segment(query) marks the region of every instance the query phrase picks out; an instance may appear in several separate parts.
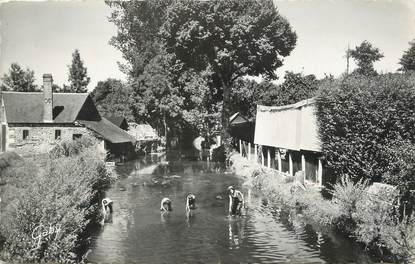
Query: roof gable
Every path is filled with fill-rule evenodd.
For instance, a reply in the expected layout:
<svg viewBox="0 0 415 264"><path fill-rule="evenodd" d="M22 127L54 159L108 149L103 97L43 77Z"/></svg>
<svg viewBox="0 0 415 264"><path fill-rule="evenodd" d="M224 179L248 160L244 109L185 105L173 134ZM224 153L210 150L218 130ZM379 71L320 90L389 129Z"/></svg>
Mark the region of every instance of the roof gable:
<svg viewBox="0 0 415 264"><path fill-rule="evenodd" d="M129 126L128 123L124 117L111 115L112 116L106 116L104 117L115 125L123 129L124 130L128 130Z"/></svg>

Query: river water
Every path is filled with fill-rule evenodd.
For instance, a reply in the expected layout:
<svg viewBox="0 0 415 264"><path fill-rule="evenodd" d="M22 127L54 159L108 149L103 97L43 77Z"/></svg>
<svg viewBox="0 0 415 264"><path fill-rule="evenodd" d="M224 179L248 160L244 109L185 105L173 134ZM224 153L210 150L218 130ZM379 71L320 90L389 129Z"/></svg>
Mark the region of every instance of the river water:
<svg viewBox="0 0 415 264"><path fill-rule="evenodd" d="M374 259L369 256L360 247L341 236L332 232L319 232L302 220L301 215L286 212L275 206L271 207L262 196L242 186L242 181L235 175L218 170L218 166L204 162L175 160L161 162L154 160L144 159L136 160L117 167L116 171L120 178L106 193L114 202L114 211L111 222L107 223L94 234L90 251L87 258L91 263L373 263ZM241 189L245 195L248 205L242 217L234 218L226 218L228 203L226 189L231 184ZM191 191L197 198L197 208L194 215L188 219L185 215L185 195ZM160 202L163 197L169 197L173 202L173 211L167 214L160 214Z"/></svg>

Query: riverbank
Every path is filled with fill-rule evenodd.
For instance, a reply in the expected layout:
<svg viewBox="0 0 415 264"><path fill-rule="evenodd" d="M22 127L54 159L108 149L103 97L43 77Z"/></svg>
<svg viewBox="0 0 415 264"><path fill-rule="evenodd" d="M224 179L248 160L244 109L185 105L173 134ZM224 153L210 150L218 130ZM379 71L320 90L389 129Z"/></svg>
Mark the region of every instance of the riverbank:
<svg viewBox="0 0 415 264"><path fill-rule="evenodd" d="M1 175L5 183L0 190L1 201L0 206L0 236L3 240L0 246L0 259L10 262L21 262L25 263L42 262L55 262L74 263L80 261L82 256L82 251L88 241L88 226L97 222L101 219L100 201L106 189L113 180L112 175L107 172L104 161L105 153L102 153L96 140L88 138L84 138L76 141L61 142L47 155L39 159L17 157L15 154L1 154L9 157L6 165L1 168Z"/></svg>
<svg viewBox="0 0 415 264"><path fill-rule="evenodd" d="M385 202L378 198L374 199L371 193L376 189L364 182L353 183L351 180L345 179L333 187L333 200L328 200L323 198L318 187L309 185L305 190L292 191L294 177L290 177L275 170L264 167L259 164L242 157L237 153L233 153L230 158L232 168L236 175L240 176L245 180L245 184L261 191L272 203L285 206L289 209L293 209L300 213L311 223L336 229L377 252L392 252L394 261L412 263L414 259L414 242L415 237L413 219L405 219L401 222L394 216L395 204L389 202ZM397 194L381 188L376 195L390 201L395 201Z"/></svg>

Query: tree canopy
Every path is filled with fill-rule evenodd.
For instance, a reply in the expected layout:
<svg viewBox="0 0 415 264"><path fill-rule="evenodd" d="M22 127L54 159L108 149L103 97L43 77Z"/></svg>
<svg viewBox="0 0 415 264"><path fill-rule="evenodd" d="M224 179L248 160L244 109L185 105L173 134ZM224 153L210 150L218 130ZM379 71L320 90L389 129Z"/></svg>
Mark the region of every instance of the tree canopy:
<svg viewBox="0 0 415 264"><path fill-rule="evenodd" d="M405 51L400 59L399 63L402 67L399 70L404 72L413 71L415 70L415 39L409 43L410 45L409 49Z"/></svg>
<svg viewBox="0 0 415 264"><path fill-rule="evenodd" d="M305 75L301 73L295 73L287 70L285 74L284 82L280 84L275 84L268 81L263 81L259 83L255 81L246 79L238 79L234 84L232 88L231 95L232 99L231 104L231 109L232 113L239 112L243 115L249 118L254 117L256 112L256 105L277 106L292 104L302 100L310 98L315 96L318 89L318 86L321 81L316 79L315 75Z"/></svg>
<svg viewBox="0 0 415 264"><path fill-rule="evenodd" d="M34 83L35 80L34 75L34 71L28 68L27 67L25 71L18 63L12 63L10 67L9 72L2 77L2 90L8 90L20 92L31 92L39 90Z"/></svg>
<svg viewBox="0 0 415 264"><path fill-rule="evenodd" d="M158 1L107 2L113 9L110 19L118 28L118 34L110 42L121 51L128 64L122 66L128 74L134 90L133 112L135 117L140 119L157 120L161 128L160 120L166 120L172 126L179 124L178 120L202 128L203 116L217 118L220 110L223 130L227 136L231 88L238 78L247 75L260 75L268 79L275 78L275 70L282 65L283 57L288 56L296 44L296 35L287 20L278 13L271 0L248 0L244 1L228 0L200 1L180 0Z"/></svg>
<svg viewBox="0 0 415 264"><path fill-rule="evenodd" d="M259 1L253 0L241 1L235 0L197 1L177 0L167 10L166 20L162 28L161 33L166 42L167 51L173 54L188 67L197 70L208 70L214 73L223 95L222 116L222 124L225 139L228 133L230 94L231 87L235 80L246 75L262 75L267 78L274 78L276 69L282 65L282 57L289 55L296 43L296 34L292 31L289 22L279 14L271 1Z"/></svg>
<svg viewBox="0 0 415 264"><path fill-rule="evenodd" d="M68 80L70 83L70 90L64 92L69 92L82 93L87 92L87 85L88 85L90 81L90 77L88 77L87 73L87 69L84 65L83 61L81 60L79 51L77 50L76 49L72 55L72 62L70 66L68 66L69 70L69 75Z"/></svg>
<svg viewBox="0 0 415 264"><path fill-rule="evenodd" d="M117 35L112 37L110 43L122 52L126 64L121 64L121 70L131 77L136 78L143 73L145 67L162 49L163 43L159 35L159 31L164 21L167 8L173 1L169 0L121 1L107 1L105 2L113 9L109 21L114 23L117 27Z"/></svg>
<svg viewBox="0 0 415 264"><path fill-rule="evenodd" d="M362 75L369 76L373 76L378 75L373 66L374 63L384 57L378 48L374 47L371 43L365 40L358 46L354 49L350 50L350 56L355 60L358 68L353 72Z"/></svg>
<svg viewBox="0 0 415 264"><path fill-rule="evenodd" d="M95 103L100 113L105 116L118 116L125 117L129 122L134 120L130 106L130 95L132 91L131 87L116 79L110 78L104 81L99 81L97 85L91 93L91 96Z"/></svg>

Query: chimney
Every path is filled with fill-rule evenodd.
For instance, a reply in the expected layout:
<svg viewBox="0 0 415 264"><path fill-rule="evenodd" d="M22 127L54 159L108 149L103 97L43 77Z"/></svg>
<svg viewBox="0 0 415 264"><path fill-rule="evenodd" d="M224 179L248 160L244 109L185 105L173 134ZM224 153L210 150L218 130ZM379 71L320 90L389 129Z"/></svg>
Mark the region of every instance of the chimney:
<svg viewBox="0 0 415 264"><path fill-rule="evenodd" d="M44 96L43 105L43 122L48 123L54 122L53 121L53 99L52 84L53 80L51 74L44 74L43 77L43 92Z"/></svg>

